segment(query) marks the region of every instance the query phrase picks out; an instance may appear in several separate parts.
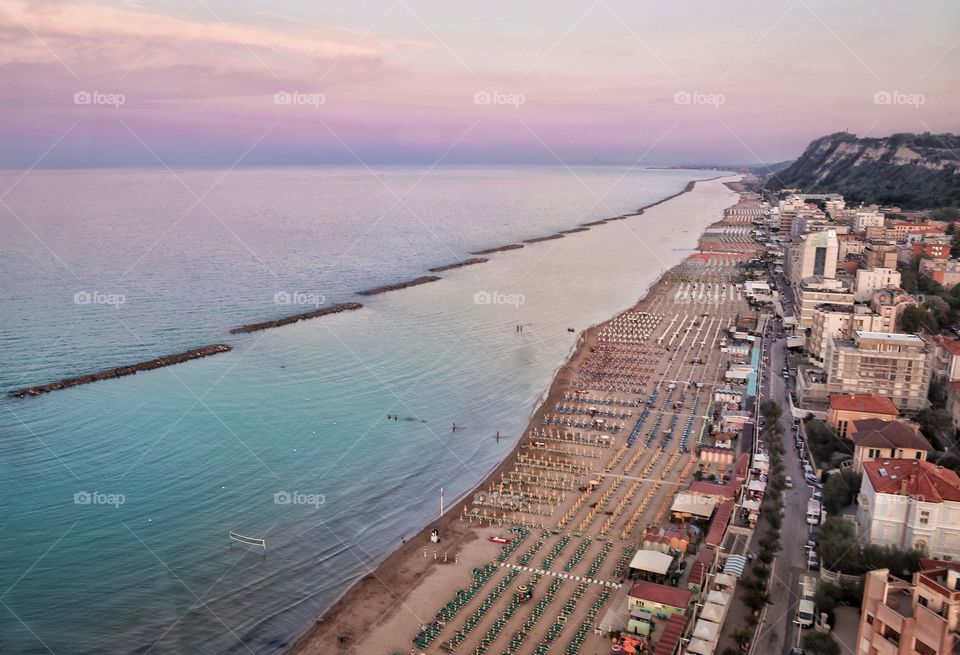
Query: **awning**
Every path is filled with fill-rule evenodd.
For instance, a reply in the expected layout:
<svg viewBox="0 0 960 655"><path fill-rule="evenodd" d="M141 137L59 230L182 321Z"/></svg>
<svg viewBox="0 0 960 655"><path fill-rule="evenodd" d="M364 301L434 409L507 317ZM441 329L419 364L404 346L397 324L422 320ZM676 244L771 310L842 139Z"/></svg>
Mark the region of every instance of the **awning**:
<svg viewBox="0 0 960 655"><path fill-rule="evenodd" d="M701 619L697 623L693 633L693 637L703 639L712 643L716 639L719 629L719 625Z"/></svg>
<svg viewBox="0 0 960 655"><path fill-rule="evenodd" d="M706 620L715 623L719 624L723 621L725 614L725 608L722 606L715 603L706 603L701 612L700 617L702 620Z"/></svg>
<svg viewBox="0 0 960 655"><path fill-rule="evenodd" d="M723 568L724 572L729 573L737 577L741 577L746 566L747 562L745 557L741 555L733 555L728 557Z"/></svg>
<svg viewBox="0 0 960 655"><path fill-rule="evenodd" d="M717 590L711 590L708 594L707 599L707 603L711 603L726 607L730 599L730 595L724 593Z"/></svg>
<svg viewBox="0 0 960 655"><path fill-rule="evenodd" d="M668 571L674 559L669 555L658 551L648 550L638 550L630 562L630 568L665 575Z"/></svg>
<svg viewBox="0 0 960 655"><path fill-rule="evenodd" d="M746 500L742 505L743 509L754 512L759 512L761 503L755 500Z"/></svg>
<svg viewBox="0 0 960 655"><path fill-rule="evenodd" d="M717 502L715 498L699 494L693 494L682 492L675 495L671 510L674 513L688 514L704 518L708 518L712 515Z"/></svg>
<svg viewBox="0 0 960 655"><path fill-rule="evenodd" d="M694 638L689 643L686 650L687 653L691 653L697 655L712 655L714 651L714 647L713 643L706 641L702 639Z"/></svg>
<svg viewBox="0 0 960 655"><path fill-rule="evenodd" d="M787 339L787 348L802 348L804 345L804 336L788 336Z"/></svg>
<svg viewBox="0 0 960 655"><path fill-rule="evenodd" d="M763 482L759 480L752 480L748 486L749 491L765 492L767 485Z"/></svg>
<svg viewBox="0 0 960 655"><path fill-rule="evenodd" d="M723 587L733 587L736 583L736 579L731 575L727 573L718 573L713 580L713 584Z"/></svg>

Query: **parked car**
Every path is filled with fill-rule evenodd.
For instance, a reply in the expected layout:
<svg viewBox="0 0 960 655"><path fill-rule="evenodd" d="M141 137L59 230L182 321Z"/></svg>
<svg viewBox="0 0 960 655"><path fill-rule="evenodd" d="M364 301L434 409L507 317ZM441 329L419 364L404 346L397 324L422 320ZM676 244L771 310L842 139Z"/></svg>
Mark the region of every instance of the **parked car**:
<svg viewBox="0 0 960 655"><path fill-rule="evenodd" d="M811 551L808 555L807 561L807 565L809 570L816 571L820 569L818 557L816 553Z"/></svg>
<svg viewBox="0 0 960 655"><path fill-rule="evenodd" d="M785 488L789 488L787 489L793 488L793 482L791 476L786 476L784 480L784 484Z"/></svg>

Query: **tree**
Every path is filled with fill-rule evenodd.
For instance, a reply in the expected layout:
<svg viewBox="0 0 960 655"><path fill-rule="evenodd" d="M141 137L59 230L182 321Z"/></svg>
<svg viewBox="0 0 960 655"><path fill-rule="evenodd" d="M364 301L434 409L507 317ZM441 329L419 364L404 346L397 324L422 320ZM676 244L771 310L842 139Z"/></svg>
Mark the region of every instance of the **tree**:
<svg viewBox="0 0 960 655"><path fill-rule="evenodd" d="M924 331L929 332L934 334L939 332L939 326L932 312L924 307L915 305L910 305L903 310L900 319L900 331L904 333L915 333Z"/></svg>
<svg viewBox="0 0 960 655"><path fill-rule="evenodd" d="M811 632L804 635L802 642L802 646L808 655L840 655L841 651L840 645L830 632Z"/></svg>
<svg viewBox="0 0 960 655"><path fill-rule="evenodd" d="M829 476L823 489L823 504L828 514L834 515L839 513L843 508L851 504L859 491L862 479L861 475L849 470Z"/></svg>
<svg viewBox="0 0 960 655"><path fill-rule="evenodd" d="M861 554L853 524L841 518L834 516L828 516L821 527L821 534L819 544L820 555L824 567L833 571L849 572L853 569L859 569Z"/></svg>
<svg viewBox="0 0 960 655"><path fill-rule="evenodd" d="M939 409L930 407L920 411L915 417L916 422L920 425L920 430L932 443L932 444L940 449L945 445L949 445L952 440L948 437L954 433L952 418L951 413L943 409Z"/></svg>

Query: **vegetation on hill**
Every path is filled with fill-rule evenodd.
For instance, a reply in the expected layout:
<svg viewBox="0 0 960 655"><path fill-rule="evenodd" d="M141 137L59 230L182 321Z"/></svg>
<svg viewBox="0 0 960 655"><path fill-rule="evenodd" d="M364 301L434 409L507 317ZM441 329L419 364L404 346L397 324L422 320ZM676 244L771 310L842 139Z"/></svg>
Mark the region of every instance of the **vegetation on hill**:
<svg viewBox="0 0 960 655"><path fill-rule="evenodd" d="M840 193L850 202L873 203L911 208L943 208L960 206L960 163L956 153L960 151L960 137L952 134L897 134L881 138L859 138L852 134L841 132L822 137L813 141L799 158L784 170L771 174L767 182L767 189L797 188L809 193Z"/></svg>

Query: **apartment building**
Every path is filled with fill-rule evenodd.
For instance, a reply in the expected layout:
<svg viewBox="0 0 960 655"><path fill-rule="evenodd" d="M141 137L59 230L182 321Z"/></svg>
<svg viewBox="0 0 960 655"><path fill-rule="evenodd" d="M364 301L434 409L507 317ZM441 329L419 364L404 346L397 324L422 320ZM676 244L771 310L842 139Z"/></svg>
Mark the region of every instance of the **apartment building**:
<svg viewBox="0 0 960 655"><path fill-rule="evenodd" d="M919 337L911 334L855 331L852 340L829 336L824 358L826 392L834 393L869 393L889 397L901 411L918 411L928 406L927 395L930 381L931 359L930 346Z"/></svg>
<svg viewBox="0 0 960 655"><path fill-rule="evenodd" d="M815 309L822 304L840 305L854 305L854 293L841 281L834 278L830 279L821 277L811 277L803 280L798 293L796 293L798 326L802 329L813 327Z"/></svg>
<svg viewBox="0 0 960 655"><path fill-rule="evenodd" d="M854 332L861 331L892 332L888 321L865 305L821 304L814 308L812 324L805 342L805 349L813 362L822 365L825 354L828 338L833 336L848 340L853 338Z"/></svg>
<svg viewBox="0 0 960 655"><path fill-rule="evenodd" d="M788 250L787 262L788 266L787 275L792 284L799 286L804 279L815 276L828 279L835 277L838 252L837 233L835 229L829 229L800 236L790 243Z"/></svg>
<svg viewBox="0 0 960 655"><path fill-rule="evenodd" d="M888 569L873 570L865 576L859 628L855 648L855 655L955 655L960 652L960 572L953 562L928 562L928 567L914 574L911 583L891 576Z"/></svg>
<svg viewBox="0 0 960 655"><path fill-rule="evenodd" d="M857 269L855 276L854 300L858 302L868 302L877 290L889 288L899 288L901 281L901 273L894 268L880 268Z"/></svg>
<svg viewBox="0 0 960 655"><path fill-rule="evenodd" d="M956 284L960 283L960 260L928 259L921 259L919 266L919 273L937 282L947 289L952 289Z"/></svg>

